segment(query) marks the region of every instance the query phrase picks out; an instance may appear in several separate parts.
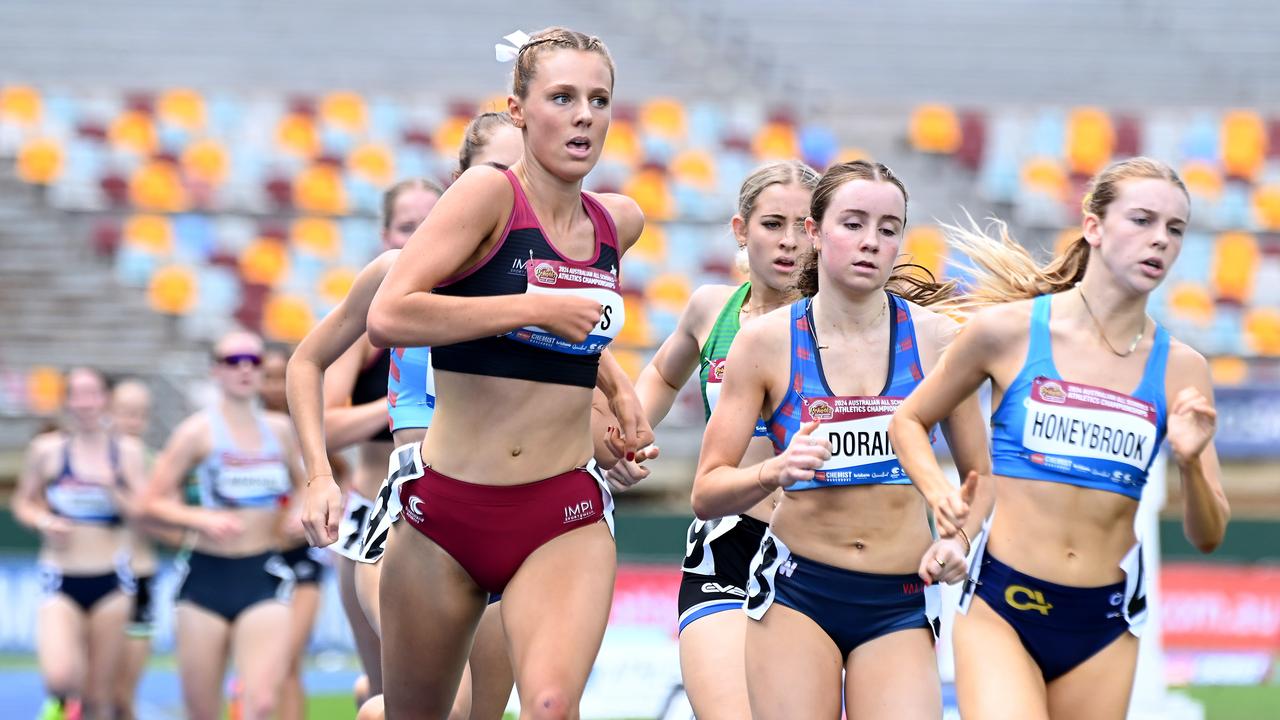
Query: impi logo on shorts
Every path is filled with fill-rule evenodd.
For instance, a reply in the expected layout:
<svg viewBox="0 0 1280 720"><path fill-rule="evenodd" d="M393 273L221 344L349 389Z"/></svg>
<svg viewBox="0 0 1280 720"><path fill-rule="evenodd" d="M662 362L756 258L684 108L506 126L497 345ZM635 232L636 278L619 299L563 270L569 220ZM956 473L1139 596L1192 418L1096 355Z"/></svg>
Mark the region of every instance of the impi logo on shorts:
<svg viewBox="0 0 1280 720"><path fill-rule="evenodd" d="M1047 616L1053 605L1046 602L1043 593L1023 586L1011 585L1005 590L1005 599L1007 604L1018 610L1033 610Z"/></svg>
<svg viewBox="0 0 1280 720"><path fill-rule="evenodd" d="M564 508L564 523L567 524L588 519L594 514L594 503L590 500L584 500L576 504L569 505Z"/></svg>

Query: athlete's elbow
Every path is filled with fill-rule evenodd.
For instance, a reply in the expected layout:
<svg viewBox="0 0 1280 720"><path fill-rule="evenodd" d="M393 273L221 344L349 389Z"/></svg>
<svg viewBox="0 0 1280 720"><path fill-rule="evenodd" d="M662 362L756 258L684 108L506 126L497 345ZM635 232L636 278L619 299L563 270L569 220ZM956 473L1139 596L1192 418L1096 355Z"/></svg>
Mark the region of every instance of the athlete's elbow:
<svg viewBox="0 0 1280 720"><path fill-rule="evenodd" d="M380 348L388 348L396 346L397 328L394 315L376 301L371 307L367 316L366 329L369 341L374 346Z"/></svg>
<svg viewBox="0 0 1280 720"><path fill-rule="evenodd" d="M696 479L691 494L691 505L696 518L704 521L714 519L721 516L716 511L705 487L700 487L699 483Z"/></svg>
<svg viewBox="0 0 1280 720"><path fill-rule="evenodd" d="M1211 554L1219 548L1224 538L1223 535L1211 538L1201 538L1193 541L1194 547L1202 554Z"/></svg>

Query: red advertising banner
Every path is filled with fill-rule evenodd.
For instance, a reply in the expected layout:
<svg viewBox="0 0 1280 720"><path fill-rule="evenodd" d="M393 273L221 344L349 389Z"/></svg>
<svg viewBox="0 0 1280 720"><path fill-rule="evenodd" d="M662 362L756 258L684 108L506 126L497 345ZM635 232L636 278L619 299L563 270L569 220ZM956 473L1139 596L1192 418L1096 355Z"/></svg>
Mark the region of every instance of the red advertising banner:
<svg viewBox="0 0 1280 720"><path fill-rule="evenodd" d="M1280 651L1280 566L1241 566L1176 563L1164 565L1161 574L1161 621L1165 648L1171 650Z"/></svg>
<svg viewBox="0 0 1280 720"><path fill-rule="evenodd" d="M615 586L615 592L609 622L610 626L637 626L665 629L674 639L678 626L677 600L682 571L678 565L640 565L626 564L618 568Z"/></svg>

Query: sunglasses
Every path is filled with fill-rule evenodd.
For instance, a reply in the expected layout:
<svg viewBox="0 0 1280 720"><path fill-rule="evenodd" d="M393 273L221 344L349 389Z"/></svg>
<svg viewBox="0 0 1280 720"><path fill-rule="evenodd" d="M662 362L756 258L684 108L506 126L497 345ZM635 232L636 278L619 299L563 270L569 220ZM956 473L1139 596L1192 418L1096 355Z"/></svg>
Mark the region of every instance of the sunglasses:
<svg viewBox="0 0 1280 720"><path fill-rule="evenodd" d="M218 358L218 362L224 365L232 367L238 367L246 363L255 368L260 367L263 361L260 355L249 353L241 353L239 354L231 354Z"/></svg>

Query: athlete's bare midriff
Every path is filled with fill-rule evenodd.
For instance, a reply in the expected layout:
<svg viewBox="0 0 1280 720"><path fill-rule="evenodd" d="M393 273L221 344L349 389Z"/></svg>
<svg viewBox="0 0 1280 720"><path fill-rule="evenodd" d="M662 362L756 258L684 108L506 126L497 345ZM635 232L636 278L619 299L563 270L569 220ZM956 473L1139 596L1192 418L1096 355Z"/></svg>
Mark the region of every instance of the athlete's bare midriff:
<svg viewBox="0 0 1280 720"><path fill-rule="evenodd" d="M1125 578L1120 562L1136 542L1133 526L1138 502L1115 493L1051 482L997 476L997 499L988 547L999 560L1019 571L1053 583L1078 587L1094 587L1117 583Z"/></svg>
<svg viewBox="0 0 1280 720"><path fill-rule="evenodd" d="M458 373L436 370L437 401L432 426L423 443L423 461L439 473L461 480L487 485L516 485L544 479L584 465L593 454L590 423L592 389L572 386Z"/></svg>
<svg viewBox="0 0 1280 720"><path fill-rule="evenodd" d="M358 463L352 481L352 490L369 500L376 497L380 487L387 474L389 457L398 443L383 441L363 442L358 449Z"/></svg>
<svg viewBox="0 0 1280 720"><path fill-rule="evenodd" d="M926 505L914 487L909 485L868 485L825 488L783 493L772 518L772 530L793 553L836 567L860 572L884 574L905 574L917 572L921 558L933 540L927 521Z"/></svg>
<svg viewBox="0 0 1280 720"><path fill-rule="evenodd" d="M93 575L114 572L121 553L126 549L127 531L124 526L83 523L73 523L66 540L54 547L47 540L40 550L39 561L57 568L65 575Z"/></svg>
<svg viewBox="0 0 1280 720"><path fill-rule="evenodd" d="M221 557L243 557L279 550L279 534L277 530L280 519L281 509L273 507L243 508L221 509L215 511L230 513L236 516L241 523L243 530L239 535L228 540L216 541L202 535L198 537L194 547L199 552Z"/></svg>

